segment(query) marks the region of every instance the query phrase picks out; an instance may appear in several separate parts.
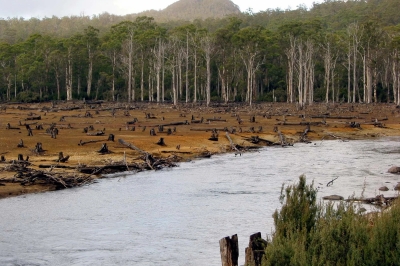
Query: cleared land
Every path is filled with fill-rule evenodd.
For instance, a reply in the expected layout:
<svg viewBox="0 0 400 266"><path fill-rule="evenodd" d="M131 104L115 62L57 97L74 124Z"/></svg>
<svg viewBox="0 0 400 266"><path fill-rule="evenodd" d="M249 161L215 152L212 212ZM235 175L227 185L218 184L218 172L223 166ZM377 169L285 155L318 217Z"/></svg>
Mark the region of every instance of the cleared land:
<svg viewBox="0 0 400 266"><path fill-rule="evenodd" d="M301 141L305 142L324 139L340 139L345 140L375 138L387 136L400 136L400 109L394 104L316 104L300 109L296 104L276 103L255 104L251 107L237 104L221 104L210 107L190 104L175 106L168 104L140 103L84 102L62 102L64 103L0 104L0 155L2 159L0 166L0 198L25 194L59 189L88 184L107 173L130 170L138 171L172 166L176 162L199 158L209 157L216 153L241 152L268 145L290 145ZM60 158L60 151L66 162L57 162ZM109 152L98 152L103 148L107 148ZM162 137L165 145L159 145Z"/></svg>

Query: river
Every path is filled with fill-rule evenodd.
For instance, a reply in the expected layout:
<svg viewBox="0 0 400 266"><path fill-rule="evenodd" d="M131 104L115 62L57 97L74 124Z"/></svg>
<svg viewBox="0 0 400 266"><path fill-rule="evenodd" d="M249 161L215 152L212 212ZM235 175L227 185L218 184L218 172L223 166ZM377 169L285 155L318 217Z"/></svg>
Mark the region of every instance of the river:
<svg viewBox="0 0 400 266"><path fill-rule="evenodd" d="M387 138L377 140L343 141L320 141L310 144L296 144L292 147L270 147L243 155L225 154L206 159L182 163L176 168L132 174L120 174L88 186L67 190L0 199L0 265L220 265L219 238L238 233L239 240L240 264L244 264L244 249L248 243L248 237L255 232L261 232L264 238L273 231L272 213L281 206L278 198L283 184L293 184L301 174L306 175L308 183L313 180L319 191L318 197L335 194L345 197L364 195L370 197L380 194L387 196L398 195L393 189L400 177L386 172L393 165L400 164L400 138ZM390 190L383 193L377 190L382 186L388 186ZM326 183L335 178L339 178L328 188Z"/></svg>

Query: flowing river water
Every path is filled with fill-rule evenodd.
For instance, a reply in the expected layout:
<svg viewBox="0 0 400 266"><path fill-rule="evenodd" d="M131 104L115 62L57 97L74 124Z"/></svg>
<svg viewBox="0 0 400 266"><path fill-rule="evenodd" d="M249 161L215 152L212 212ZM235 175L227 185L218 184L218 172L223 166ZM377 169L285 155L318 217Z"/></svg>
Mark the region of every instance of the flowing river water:
<svg viewBox="0 0 400 266"><path fill-rule="evenodd" d="M351 196L359 197L363 192L367 198L380 194L391 196L398 195L393 189L400 177L386 172L393 165L400 164L400 138L387 138L377 140L343 141L320 141L310 144L296 144L292 147L271 147L241 155L227 154L180 164L177 168L131 174L120 174L91 185L74 189L15 197L0 200L0 265L220 265L219 239L228 235L239 234L239 263L244 264L244 250L252 233L259 232L265 237L273 231L273 212L280 208L279 197L282 184L294 184L302 173L307 176L307 183L313 180L319 191L318 197L337 194L347 198ZM386 185L390 190L383 193L377 189ZM328 188L326 183L335 178L339 178Z"/></svg>

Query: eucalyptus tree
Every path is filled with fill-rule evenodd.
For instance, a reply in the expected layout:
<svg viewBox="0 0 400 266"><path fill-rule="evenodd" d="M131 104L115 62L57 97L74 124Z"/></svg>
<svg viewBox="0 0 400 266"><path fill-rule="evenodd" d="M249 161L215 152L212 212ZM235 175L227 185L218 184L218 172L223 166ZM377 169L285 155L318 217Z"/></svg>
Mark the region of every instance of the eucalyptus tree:
<svg viewBox="0 0 400 266"><path fill-rule="evenodd" d="M155 44L156 40L159 35L159 28L155 22L154 23L154 18L145 16L141 16L137 17L133 23L135 28L134 33L135 34L134 39L136 41L140 55L140 59L141 77L140 81L141 95L141 100L144 101L144 77L145 65L147 61L150 70L150 64L153 60L151 51ZM150 89L150 84L148 84L149 88ZM150 91L149 92L149 98L150 96ZM150 72L149 75L150 78Z"/></svg>
<svg viewBox="0 0 400 266"><path fill-rule="evenodd" d="M126 73L127 79L127 91L128 103L135 98L134 91L132 86L133 74L133 59L134 53L136 46L134 39L136 29L136 25L130 21L124 21L112 27L111 31L112 36L120 41L121 45L121 49L119 58L121 63L120 68Z"/></svg>
<svg viewBox="0 0 400 266"><path fill-rule="evenodd" d="M225 103L229 101L229 81L234 77L235 61L235 57L237 54L237 49L233 43L235 34L239 32L242 21L235 17L229 18L229 24L219 29L215 32L216 54L215 59L218 70L218 76L221 82L221 95L222 99Z"/></svg>
<svg viewBox="0 0 400 266"><path fill-rule="evenodd" d="M9 101L11 100L11 88L14 78L13 80L14 74L13 76L14 71L15 59L14 61L15 56L13 50L13 46L9 44L4 42L5 43L0 43L0 71L4 84L6 88L6 100Z"/></svg>
<svg viewBox="0 0 400 266"><path fill-rule="evenodd" d="M88 97L90 97L92 84L93 74L93 66L94 60L99 44L99 40L98 33L99 35L99 30L91 26L88 26L84 31L84 33L82 37L87 50L88 65L87 82L87 89L86 93Z"/></svg>
<svg viewBox="0 0 400 266"><path fill-rule="evenodd" d="M263 37L263 28L259 27L247 27L240 30L235 34L234 38L235 42L239 49L240 56L246 69L247 75L247 82L246 101L251 107L254 94L255 78L255 74L263 62L264 57L262 52L265 47L265 40Z"/></svg>
<svg viewBox="0 0 400 266"><path fill-rule="evenodd" d="M381 27L379 27L376 21L368 21L362 25L364 34L362 35L361 44L362 49L363 53L364 66L364 70L363 72L366 79L364 83L364 102L369 103L378 101L377 96L378 65L378 61L380 57L380 53L384 50L381 46L383 38L383 31Z"/></svg>
<svg viewBox="0 0 400 266"><path fill-rule="evenodd" d="M204 32L206 33L201 37L200 42L200 48L202 52L205 61L206 67L206 103L207 107L209 106L211 99L211 60L215 50L215 40L213 36L208 32Z"/></svg>
<svg viewBox="0 0 400 266"><path fill-rule="evenodd" d="M355 103L356 101L356 94L357 92L360 103L362 101L359 92L358 86L357 65L358 61L359 47L361 40L362 33L362 29L358 23L359 22L354 22L347 27L347 32L350 44L349 43L349 48L351 52L349 59L349 63L350 65L351 63L353 72L352 73L352 82L353 86L352 97L352 102ZM351 58L353 59L352 64L351 62Z"/></svg>
<svg viewBox="0 0 400 266"><path fill-rule="evenodd" d="M338 35L329 32L324 35L322 42L320 44L324 66L324 74L325 96L325 100L327 104L329 101L329 92L332 91L332 102L335 102L335 89L334 85L336 64L339 56L338 43Z"/></svg>
<svg viewBox="0 0 400 266"><path fill-rule="evenodd" d="M115 88L116 70L118 62L118 57L121 51L121 43L119 39L118 41L118 36L114 36L110 30L103 38L101 44L101 48L102 52L108 59L111 65L111 92L112 100L115 101Z"/></svg>

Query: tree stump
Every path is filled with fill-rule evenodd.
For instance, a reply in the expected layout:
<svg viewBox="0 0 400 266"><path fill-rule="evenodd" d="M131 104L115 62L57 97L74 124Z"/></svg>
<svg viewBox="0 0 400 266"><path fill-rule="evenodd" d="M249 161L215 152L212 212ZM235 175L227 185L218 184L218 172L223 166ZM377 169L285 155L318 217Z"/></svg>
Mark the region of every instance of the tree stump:
<svg viewBox="0 0 400 266"><path fill-rule="evenodd" d="M17 146L19 148L24 147L23 141L21 138L20 141Z"/></svg>
<svg viewBox="0 0 400 266"><path fill-rule="evenodd" d="M42 143L38 142L35 147L34 151L35 153L39 153L44 152L44 151L42 147Z"/></svg>
<svg viewBox="0 0 400 266"><path fill-rule="evenodd" d="M97 152L105 154L106 153L110 153L110 150L109 152L108 147L106 143L103 143L101 149Z"/></svg>
<svg viewBox="0 0 400 266"><path fill-rule="evenodd" d="M214 141L218 141L218 133L212 132L212 134L210 138L208 140Z"/></svg>
<svg viewBox="0 0 400 266"><path fill-rule="evenodd" d="M172 133L172 132L171 128L168 128L167 133L167 135L171 135Z"/></svg>
<svg viewBox="0 0 400 266"><path fill-rule="evenodd" d="M114 143L114 140L115 136L113 134L109 134L108 141L113 141Z"/></svg>
<svg viewBox="0 0 400 266"><path fill-rule="evenodd" d="M156 134L154 129L153 127L150 131L150 136L156 136Z"/></svg>
<svg viewBox="0 0 400 266"><path fill-rule="evenodd" d="M265 250L267 243L268 242L263 239L262 240L261 234L259 231L258 233L251 235L249 241L249 245L245 250L245 264L243 265L250 266L261 266L262 257L264 256Z"/></svg>
<svg viewBox="0 0 400 266"><path fill-rule="evenodd" d="M67 162L70 157L68 154L66 157L64 157L63 152L59 152L59 158L55 161L58 162Z"/></svg>
<svg viewBox="0 0 400 266"><path fill-rule="evenodd" d="M22 154L18 154L18 161L24 161L23 156Z"/></svg>
<svg viewBox="0 0 400 266"><path fill-rule="evenodd" d="M5 162L6 160L4 155L3 154L0 158L0 161Z"/></svg>
<svg viewBox="0 0 400 266"><path fill-rule="evenodd" d="M238 264L239 250L237 233L230 238L229 236L222 238L219 242L220 246L220 250L222 266L237 266Z"/></svg>
<svg viewBox="0 0 400 266"><path fill-rule="evenodd" d="M166 146L165 142L164 141L164 137L163 139L162 136L156 144L162 146Z"/></svg>

